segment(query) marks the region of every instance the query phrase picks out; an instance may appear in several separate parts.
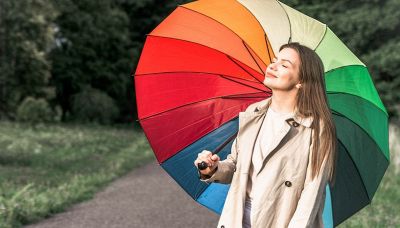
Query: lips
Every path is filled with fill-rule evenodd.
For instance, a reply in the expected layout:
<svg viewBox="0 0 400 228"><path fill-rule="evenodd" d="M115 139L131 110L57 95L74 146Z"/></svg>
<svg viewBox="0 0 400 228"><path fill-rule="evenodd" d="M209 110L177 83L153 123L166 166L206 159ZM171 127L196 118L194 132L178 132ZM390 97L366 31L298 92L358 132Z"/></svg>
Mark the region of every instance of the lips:
<svg viewBox="0 0 400 228"><path fill-rule="evenodd" d="M278 77L268 72L267 71L265 76L272 77L272 78L276 78Z"/></svg>

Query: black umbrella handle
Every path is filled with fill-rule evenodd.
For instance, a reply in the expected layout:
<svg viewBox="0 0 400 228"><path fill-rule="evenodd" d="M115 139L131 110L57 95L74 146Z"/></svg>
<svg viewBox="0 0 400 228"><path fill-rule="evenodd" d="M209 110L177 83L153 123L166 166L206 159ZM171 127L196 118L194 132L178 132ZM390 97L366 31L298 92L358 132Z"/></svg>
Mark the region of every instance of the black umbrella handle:
<svg viewBox="0 0 400 228"><path fill-rule="evenodd" d="M205 170L208 166L209 165L205 162L203 161L200 163L198 163L198 169L201 170Z"/></svg>
<svg viewBox="0 0 400 228"><path fill-rule="evenodd" d="M228 144L233 140L236 138L237 134L237 132L231 136L224 142L217 147L214 151L215 152L212 152L213 155L218 153ZM203 162L198 163L198 169L201 170L205 170L208 166L208 165L205 161L201 161Z"/></svg>

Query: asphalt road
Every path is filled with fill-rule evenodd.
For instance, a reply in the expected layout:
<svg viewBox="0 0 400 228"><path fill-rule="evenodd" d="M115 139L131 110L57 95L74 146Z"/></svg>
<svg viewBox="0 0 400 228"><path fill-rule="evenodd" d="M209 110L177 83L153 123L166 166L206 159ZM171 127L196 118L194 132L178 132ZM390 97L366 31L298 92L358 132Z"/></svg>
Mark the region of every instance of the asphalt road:
<svg viewBox="0 0 400 228"><path fill-rule="evenodd" d="M125 176L117 180L112 183L102 191L96 194L92 200L75 205L63 213L57 214L36 224L25 226L29 228L122 228L127 228L131 227L135 228L180 227L193 227L197 228L206 227L216 227L218 220L218 215L197 203L184 192L166 172L155 162L153 162L140 168L136 169Z"/></svg>

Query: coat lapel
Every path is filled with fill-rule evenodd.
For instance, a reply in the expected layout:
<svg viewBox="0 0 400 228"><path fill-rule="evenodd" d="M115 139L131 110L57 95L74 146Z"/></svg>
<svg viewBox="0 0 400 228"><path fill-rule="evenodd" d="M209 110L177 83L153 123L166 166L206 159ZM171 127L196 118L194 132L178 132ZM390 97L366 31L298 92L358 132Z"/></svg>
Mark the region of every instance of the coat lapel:
<svg viewBox="0 0 400 228"><path fill-rule="evenodd" d="M269 146L265 155L264 155L261 168L257 171L257 175L261 172L263 168L268 157L270 157L270 154L279 146L282 141L290 131L291 127L287 122L286 122L282 124L282 128L278 133L277 135L274 135L274 139L271 144L270 147Z"/></svg>
<svg viewBox="0 0 400 228"><path fill-rule="evenodd" d="M281 123L281 128L278 132L277 135L274 135L273 140L271 144L267 149L267 151L264 156L263 161L264 162L271 152L275 150L283 139L289 132L291 128L291 126L287 121ZM258 110L263 115L263 119L264 121L267 112L271 103L271 98L268 99L264 101L266 102L262 102L257 106L256 110ZM261 129L258 129L258 133L260 130ZM255 144L255 140L254 143L252 144Z"/></svg>
<svg viewBox="0 0 400 228"><path fill-rule="evenodd" d="M281 129L276 133L278 134L274 135L273 140L267 149L267 150L264 156L264 160L268 157L270 153L274 151L282 141L289 132L291 128L291 126L286 122L285 122L281 124Z"/></svg>
<svg viewBox="0 0 400 228"><path fill-rule="evenodd" d="M239 114L239 128L238 137L241 143L239 144L247 147L239 150L246 153L242 158L242 172L249 172L252 155L254 150L255 142L257 138L261 128L265 115L261 113L248 113L244 112Z"/></svg>

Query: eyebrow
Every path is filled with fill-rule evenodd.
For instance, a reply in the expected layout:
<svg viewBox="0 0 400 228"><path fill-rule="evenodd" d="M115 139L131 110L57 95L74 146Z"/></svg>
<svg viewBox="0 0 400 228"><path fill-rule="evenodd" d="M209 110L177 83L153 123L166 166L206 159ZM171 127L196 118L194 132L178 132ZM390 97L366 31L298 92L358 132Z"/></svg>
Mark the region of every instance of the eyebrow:
<svg viewBox="0 0 400 228"><path fill-rule="evenodd" d="M286 61L292 64L293 66L294 64L289 60L285 59L281 59L282 61Z"/></svg>
<svg viewBox="0 0 400 228"><path fill-rule="evenodd" d="M294 67L294 65L290 60L286 59L281 59L281 61L286 61L293 65ZM277 60L277 58L275 56L273 59Z"/></svg>

